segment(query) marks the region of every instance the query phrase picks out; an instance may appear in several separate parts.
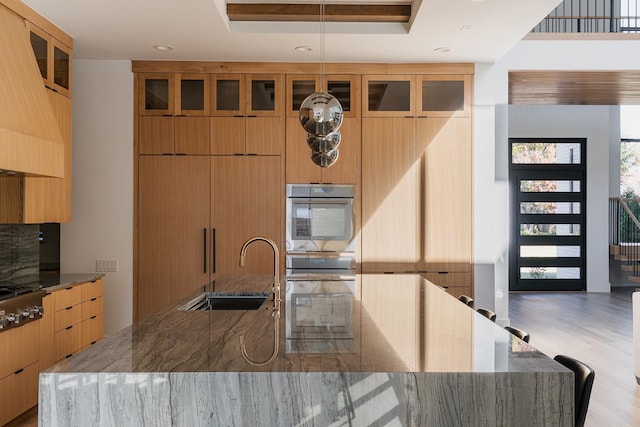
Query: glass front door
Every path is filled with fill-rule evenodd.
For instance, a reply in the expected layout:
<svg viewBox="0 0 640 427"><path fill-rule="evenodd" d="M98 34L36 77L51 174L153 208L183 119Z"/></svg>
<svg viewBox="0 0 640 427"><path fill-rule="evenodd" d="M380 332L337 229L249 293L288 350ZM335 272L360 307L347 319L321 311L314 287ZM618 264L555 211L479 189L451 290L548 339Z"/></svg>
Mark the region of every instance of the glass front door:
<svg viewBox="0 0 640 427"><path fill-rule="evenodd" d="M510 170L512 234L510 253L510 290L539 290L574 291L586 289L585 261L586 257L586 197L586 172L585 165L586 141L582 139L531 139L515 138L510 140Z"/></svg>

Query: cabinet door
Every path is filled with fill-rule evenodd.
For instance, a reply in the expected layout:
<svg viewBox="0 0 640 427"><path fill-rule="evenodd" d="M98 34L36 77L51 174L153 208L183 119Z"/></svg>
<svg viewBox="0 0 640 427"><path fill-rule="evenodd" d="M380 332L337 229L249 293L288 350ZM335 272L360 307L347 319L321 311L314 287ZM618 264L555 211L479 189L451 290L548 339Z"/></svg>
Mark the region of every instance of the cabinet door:
<svg viewBox="0 0 640 427"><path fill-rule="evenodd" d="M0 332L0 378L12 374L18 370L38 361L38 337L39 331L37 322L31 322L26 325Z"/></svg>
<svg viewBox="0 0 640 427"><path fill-rule="evenodd" d="M35 406L38 402L38 363L33 363L20 371L0 380L0 425L4 425L29 409Z"/></svg>
<svg viewBox="0 0 640 427"><path fill-rule="evenodd" d="M338 147L339 153L339 157L335 164L327 168L321 168L322 180L323 183L343 184L357 184L360 168L361 142L361 124L360 119L352 118L345 118L340 128L341 136L341 142Z"/></svg>
<svg viewBox="0 0 640 427"><path fill-rule="evenodd" d="M98 341L103 338L104 322L103 318L103 314L96 314L81 323L81 348L84 348L96 343Z"/></svg>
<svg viewBox="0 0 640 427"><path fill-rule="evenodd" d="M273 270L273 252L267 244L258 242L251 245L247 252L246 267L239 267L239 252L244 242L250 238L257 236L271 238L282 249L282 236L284 189L282 178L281 156L213 156L212 161L211 225L215 230L215 274L270 274Z"/></svg>
<svg viewBox="0 0 640 427"><path fill-rule="evenodd" d="M416 271L418 258L418 205L419 195L417 185L417 171L415 151L415 119L392 118L382 119L362 119L362 141L362 256L363 272L393 272Z"/></svg>
<svg viewBox="0 0 640 427"><path fill-rule="evenodd" d="M417 77L417 105L418 115L432 117L469 117L471 106L471 75L424 75Z"/></svg>
<svg viewBox="0 0 640 427"><path fill-rule="evenodd" d="M472 163L471 120L466 118L417 118L419 149L423 156L422 184L423 188L422 207L424 219L424 226L422 233L424 252L422 257L420 271L471 271L473 206L472 201Z"/></svg>
<svg viewBox="0 0 640 427"><path fill-rule="evenodd" d="M345 118L351 118L360 117L360 75L329 75L325 77L325 81L322 86L327 92L336 97L341 104L343 109L343 114Z"/></svg>
<svg viewBox="0 0 640 427"><path fill-rule="evenodd" d="M363 117L410 117L415 115L415 76L409 75L366 75L362 77L362 99Z"/></svg>
<svg viewBox="0 0 640 427"><path fill-rule="evenodd" d="M284 154L285 140L284 128L285 122L282 117L247 117L246 122L246 141L245 146L246 150L246 154L271 155L279 155Z"/></svg>
<svg viewBox="0 0 640 427"><path fill-rule="evenodd" d="M138 119L138 154L174 154L175 117L154 117L140 116Z"/></svg>
<svg viewBox="0 0 640 427"><path fill-rule="evenodd" d="M209 74L176 74L176 107L175 116L209 116L211 104L210 97L211 93L210 86L210 78Z"/></svg>
<svg viewBox="0 0 640 427"><path fill-rule="evenodd" d="M175 111L175 76L171 73L138 73L138 114L143 115L160 116L173 115Z"/></svg>
<svg viewBox="0 0 640 427"><path fill-rule="evenodd" d="M52 50L51 55L52 61L52 65L51 69L52 75L50 80L52 89L66 96L71 96L71 83L72 79L71 72L71 57L72 53L70 48L55 39L52 39L53 43L51 44Z"/></svg>
<svg viewBox="0 0 640 427"><path fill-rule="evenodd" d="M39 327L39 356L38 358L40 370L45 370L52 366L56 361L54 351L54 313L53 294L48 294L43 298L43 302L42 306L44 311L42 318L38 321Z"/></svg>
<svg viewBox="0 0 640 427"><path fill-rule="evenodd" d="M320 183L322 180L322 172L321 168L315 165L311 159L311 151L307 143L307 134L300 124L298 117L286 117L286 183Z"/></svg>
<svg viewBox="0 0 640 427"><path fill-rule="evenodd" d="M246 76L247 94L246 116L269 116L276 117L283 116L284 108L284 76L276 74L255 74Z"/></svg>
<svg viewBox="0 0 640 427"><path fill-rule="evenodd" d="M56 360L61 360L70 357L82 349L82 341L81 324L75 324L55 333L54 336L54 353Z"/></svg>
<svg viewBox="0 0 640 427"><path fill-rule="evenodd" d="M28 26L30 34L30 40L31 44L41 76L42 76L45 87L49 87L49 69L50 47L51 37L44 31L38 27L28 22Z"/></svg>
<svg viewBox="0 0 640 427"><path fill-rule="evenodd" d="M210 135L211 119L208 117L175 117L175 134L174 149L176 154L199 155L206 155L210 154Z"/></svg>
<svg viewBox="0 0 640 427"><path fill-rule="evenodd" d="M212 106L211 110L213 116L244 116L246 104L245 78L245 74L211 74L211 90L212 94L211 98Z"/></svg>
<svg viewBox="0 0 640 427"><path fill-rule="evenodd" d="M141 156L138 161L138 273L136 291L136 319L139 320L172 302L187 295L208 281L209 266L205 262L207 258L206 248L209 225L209 158L202 156Z"/></svg>
<svg viewBox="0 0 640 427"><path fill-rule="evenodd" d="M218 154L222 155L229 154L245 154L246 150L245 142L246 138L246 117L211 117L211 154Z"/></svg>
<svg viewBox="0 0 640 427"><path fill-rule="evenodd" d="M286 115L292 117L298 117L300 108L302 103L307 97L320 89L320 79L318 75L286 75Z"/></svg>

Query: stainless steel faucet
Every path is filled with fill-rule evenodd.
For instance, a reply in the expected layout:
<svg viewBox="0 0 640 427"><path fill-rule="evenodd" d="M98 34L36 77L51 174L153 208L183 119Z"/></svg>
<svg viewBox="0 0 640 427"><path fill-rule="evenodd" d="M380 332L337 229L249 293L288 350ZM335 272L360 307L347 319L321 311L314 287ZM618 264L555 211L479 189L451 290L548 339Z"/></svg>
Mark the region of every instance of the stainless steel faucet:
<svg viewBox="0 0 640 427"><path fill-rule="evenodd" d="M244 359L253 365L260 366L270 363L277 356L279 345L279 324L281 299L280 292L279 265L279 251L275 242L265 237L257 236L246 241L243 245L240 252L240 267L245 266L246 251L249 245L256 241L263 241L270 245L274 253L273 288L272 286L273 298L272 316L274 320L274 349L270 358L262 362L257 362L251 359L246 352L244 334L240 335L241 352Z"/></svg>

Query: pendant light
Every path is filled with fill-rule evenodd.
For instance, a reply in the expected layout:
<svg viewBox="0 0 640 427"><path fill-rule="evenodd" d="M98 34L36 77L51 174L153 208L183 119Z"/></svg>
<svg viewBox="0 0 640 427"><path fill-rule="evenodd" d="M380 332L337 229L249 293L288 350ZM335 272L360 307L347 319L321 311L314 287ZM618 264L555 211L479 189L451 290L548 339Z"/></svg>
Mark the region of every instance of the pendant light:
<svg viewBox="0 0 640 427"><path fill-rule="evenodd" d="M320 167L330 167L338 160L338 146L341 140L339 129L343 119L343 109L337 98L321 89L321 90L310 95L302 102L299 112L299 119L303 128L307 133L307 143L311 151L311 160ZM320 80L324 85L325 21L325 5L323 0L320 6L321 24L321 65Z"/></svg>

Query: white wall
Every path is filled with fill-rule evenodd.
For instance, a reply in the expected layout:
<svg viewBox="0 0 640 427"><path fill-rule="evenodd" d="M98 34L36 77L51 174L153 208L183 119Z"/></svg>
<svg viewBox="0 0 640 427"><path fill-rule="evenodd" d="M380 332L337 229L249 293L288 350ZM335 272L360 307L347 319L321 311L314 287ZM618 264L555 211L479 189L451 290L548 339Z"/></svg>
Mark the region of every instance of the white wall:
<svg viewBox="0 0 640 427"><path fill-rule="evenodd" d="M130 60L73 60L73 131L72 222L61 225L61 269L63 273L95 272L96 259L118 259L118 272L105 273L105 334L111 334L132 323L133 255L133 77Z"/></svg>
<svg viewBox="0 0 640 427"><path fill-rule="evenodd" d="M509 109L509 137L587 138L587 172L586 193L587 207L586 212L587 290L591 292L609 292L608 219L610 110L618 107L600 106L533 106L511 105Z"/></svg>

